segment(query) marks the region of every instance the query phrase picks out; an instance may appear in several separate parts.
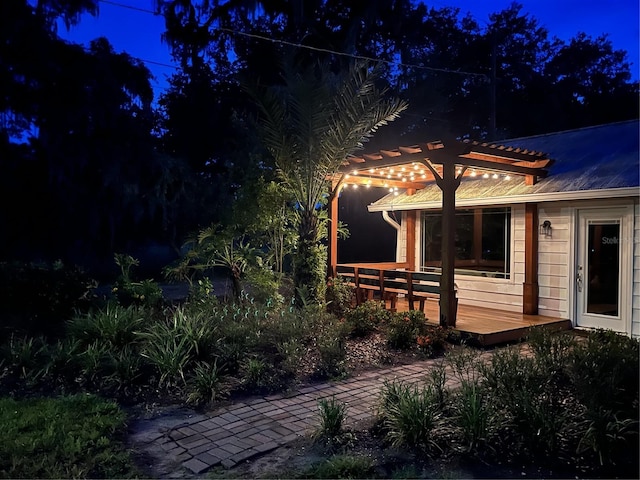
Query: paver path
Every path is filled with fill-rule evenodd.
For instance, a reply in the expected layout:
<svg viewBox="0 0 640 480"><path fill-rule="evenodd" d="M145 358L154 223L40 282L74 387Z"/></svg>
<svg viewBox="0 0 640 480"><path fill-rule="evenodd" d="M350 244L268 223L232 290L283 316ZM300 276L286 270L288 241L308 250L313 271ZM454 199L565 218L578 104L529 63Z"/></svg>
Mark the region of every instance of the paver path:
<svg viewBox="0 0 640 480"><path fill-rule="evenodd" d="M303 386L293 392L262 397L253 397L220 409L202 414L192 415L181 421L153 423L151 430L139 429L132 437L133 444L142 445L146 451L153 451L156 455L162 451L164 462L180 464L194 474L198 475L219 464L229 469L242 461L264 454L310 433L319 425L318 400L333 397L347 405L346 425L373 418L380 390L386 380L398 379L410 383L426 380L430 369L440 360L436 359L362 373L356 377L340 381L320 383ZM453 376L449 375L448 386L455 387Z"/></svg>

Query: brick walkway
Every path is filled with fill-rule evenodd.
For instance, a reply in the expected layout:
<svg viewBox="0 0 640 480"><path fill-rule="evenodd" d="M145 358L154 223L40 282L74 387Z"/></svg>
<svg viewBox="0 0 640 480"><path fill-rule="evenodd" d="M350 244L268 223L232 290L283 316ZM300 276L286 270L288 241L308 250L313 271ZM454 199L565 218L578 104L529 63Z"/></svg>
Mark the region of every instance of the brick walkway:
<svg viewBox="0 0 640 480"><path fill-rule="evenodd" d="M165 462L181 465L194 474L199 475L213 467L221 465L230 468L241 462L268 452L313 432L319 426L318 403L319 399L335 397L338 401L347 404L346 424L352 426L359 421L373 418L380 390L386 380L398 379L410 383L426 380L429 370L438 360L425 360L417 363L368 372L347 380L307 385L285 395L274 395L263 397L254 397L205 414L193 415L177 424L171 425L154 424L152 429L139 433L133 441L144 446L147 451L162 452L162 457ZM448 385L454 387L452 375L448 375Z"/></svg>

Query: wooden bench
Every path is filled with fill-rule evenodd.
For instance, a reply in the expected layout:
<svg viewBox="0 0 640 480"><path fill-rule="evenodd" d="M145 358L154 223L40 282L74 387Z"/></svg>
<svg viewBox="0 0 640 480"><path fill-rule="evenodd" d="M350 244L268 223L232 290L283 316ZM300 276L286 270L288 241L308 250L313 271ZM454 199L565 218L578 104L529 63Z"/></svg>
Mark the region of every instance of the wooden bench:
<svg viewBox="0 0 640 480"><path fill-rule="evenodd" d="M336 270L338 275L344 278L347 284L355 288L357 305L373 297L377 294L381 300L389 300L391 311L397 310L397 300L399 295L406 296L410 310L415 310L415 302L419 302L419 310L424 311L425 301L429 298L439 298L440 292L440 274L405 270L364 267L359 267L352 265L338 265Z"/></svg>

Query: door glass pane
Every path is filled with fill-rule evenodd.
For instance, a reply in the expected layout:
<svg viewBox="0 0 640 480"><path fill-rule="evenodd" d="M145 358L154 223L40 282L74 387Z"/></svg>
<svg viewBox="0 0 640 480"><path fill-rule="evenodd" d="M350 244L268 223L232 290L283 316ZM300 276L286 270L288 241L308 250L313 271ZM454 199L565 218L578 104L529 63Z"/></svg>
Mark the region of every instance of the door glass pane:
<svg viewBox="0 0 640 480"><path fill-rule="evenodd" d="M620 224L603 224L593 223L588 225L588 281L586 286L587 290L587 313L591 313L612 316L618 316L619 268L619 248Z"/></svg>

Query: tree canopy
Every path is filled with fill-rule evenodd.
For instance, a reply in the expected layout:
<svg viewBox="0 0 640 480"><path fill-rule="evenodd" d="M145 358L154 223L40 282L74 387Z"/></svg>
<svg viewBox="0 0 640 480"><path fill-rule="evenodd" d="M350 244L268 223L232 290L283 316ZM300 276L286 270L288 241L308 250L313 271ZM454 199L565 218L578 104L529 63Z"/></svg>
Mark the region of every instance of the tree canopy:
<svg viewBox="0 0 640 480"><path fill-rule="evenodd" d="M0 221L2 258L112 259L112 250L129 251L152 241L174 246L176 251L188 233L213 222L232 223L233 205L274 180L293 188L297 184L281 163L285 157L262 143L255 120L264 112L248 92L247 84L275 92L284 87L283 78L299 78L318 88L318 99L333 83L321 86L306 74L321 64L331 82L358 60L368 59L376 70L375 88L410 104L399 119L369 140L371 150L411 142L432 140L445 134L462 138L493 139L531 135L638 117L638 83L633 80L626 52L615 49L607 35L593 37L579 32L567 42L558 39L517 3L495 13L483 24L458 9L405 0L379 0L374 2L238 0L156 0L153 7L165 17L166 31L163 38L180 66L154 105L149 72L142 61L115 51L106 39L95 39L87 48L61 40L57 28L73 28L85 14L99 15L97 0L19 0L0 2L0 182ZM287 188L292 205L312 210L322 189ZM318 108L308 101L287 106L283 127L295 112L292 107ZM293 58L294 71L282 69L284 58ZM319 170L327 158L320 156L315 159ZM340 105L345 116L353 105Z"/></svg>

